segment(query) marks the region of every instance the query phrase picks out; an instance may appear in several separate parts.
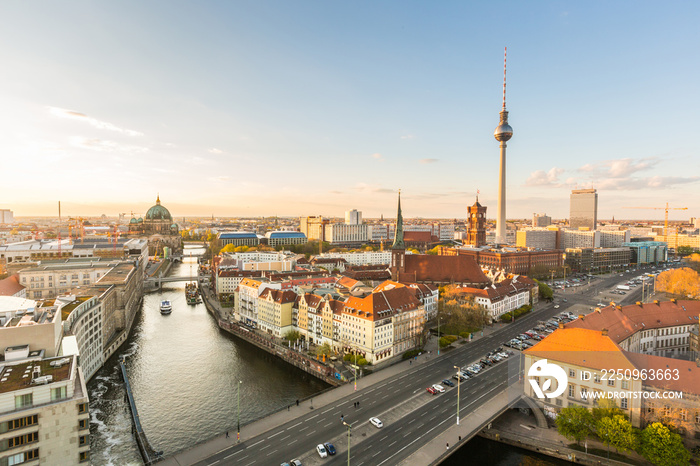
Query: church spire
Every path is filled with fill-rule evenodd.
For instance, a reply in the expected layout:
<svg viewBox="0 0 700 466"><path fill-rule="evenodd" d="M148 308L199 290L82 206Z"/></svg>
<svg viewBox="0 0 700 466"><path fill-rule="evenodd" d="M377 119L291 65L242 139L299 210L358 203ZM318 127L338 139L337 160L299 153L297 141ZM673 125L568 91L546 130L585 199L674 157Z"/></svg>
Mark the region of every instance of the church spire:
<svg viewBox="0 0 700 466"><path fill-rule="evenodd" d="M156 205L160 205L161 203L159 196L159 194L158 192L156 203Z"/></svg>
<svg viewBox="0 0 700 466"><path fill-rule="evenodd" d="M403 221L401 209L400 198L400 191L399 189L398 202L398 207L397 220L395 232L395 237L394 242L391 247L393 249L405 249L404 241L403 226Z"/></svg>

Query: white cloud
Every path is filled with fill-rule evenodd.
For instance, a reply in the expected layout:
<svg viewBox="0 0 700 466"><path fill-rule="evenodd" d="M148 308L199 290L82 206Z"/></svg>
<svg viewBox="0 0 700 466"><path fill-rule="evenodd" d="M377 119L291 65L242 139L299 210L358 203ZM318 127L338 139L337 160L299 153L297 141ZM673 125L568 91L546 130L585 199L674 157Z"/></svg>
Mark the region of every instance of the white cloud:
<svg viewBox="0 0 700 466"><path fill-rule="evenodd" d="M554 167L547 172L540 170L531 173L525 183L526 186L549 186L558 187L562 185L559 180L559 176L564 173L565 169Z"/></svg>
<svg viewBox="0 0 700 466"><path fill-rule="evenodd" d="M110 123L93 118L81 113L65 109L54 107L48 107L50 113L56 117L77 120L86 122L92 126L100 129L104 129L117 132L131 136L142 136L144 133L118 127Z"/></svg>
<svg viewBox="0 0 700 466"><path fill-rule="evenodd" d="M211 148L207 151L210 153L215 154L223 154L224 152L224 151L217 148Z"/></svg>
<svg viewBox="0 0 700 466"><path fill-rule="evenodd" d="M98 138L87 138L77 137L72 139L73 145L86 149L104 152L124 152L136 154L144 153L149 151L149 149L145 147L121 144L114 141L100 139Z"/></svg>
<svg viewBox="0 0 700 466"><path fill-rule="evenodd" d="M416 136L412 134L408 134L406 135L402 135L400 138L403 140L414 139L415 137Z"/></svg>

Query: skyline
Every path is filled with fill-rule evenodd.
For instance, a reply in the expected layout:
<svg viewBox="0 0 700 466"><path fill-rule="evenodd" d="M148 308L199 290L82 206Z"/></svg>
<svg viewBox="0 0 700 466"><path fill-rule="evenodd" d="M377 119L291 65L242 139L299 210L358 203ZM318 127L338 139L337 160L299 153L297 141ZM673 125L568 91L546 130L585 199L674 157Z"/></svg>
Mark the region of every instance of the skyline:
<svg viewBox="0 0 700 466"><path fill-rule="evenodd" d="M158 195L174 216L338 216L355 207L369 218L394 215L397 191L401 188L405 217L464 218L477 193L491 220L496 216L498 185L498 142L492 138L501 105L503 47L508 46L508 112L516 136L508 143L507 218L530 218L534 212L567 219L570 189L595 187L599 194L599 218L662 220L663 210L626 210L623 206L688 207L687 211L669 211L670 221L699 216L697 143L686 138L685 125L697 120L698 95L689 77L698 74L698 32L692 21L700 9L695 3L587 5L564 2L482 5L446 2L427 8L417 2L389 2L378 5L331 5L320 2L251 2L191 4L185 2L109 3L70 2L60 5L2 4L3 23L0 53L8 71L1 76L0 143L4 175L0 190L0 208L10 208L16 217L56 216L59 200L65 217L147 211Z"/></svg>

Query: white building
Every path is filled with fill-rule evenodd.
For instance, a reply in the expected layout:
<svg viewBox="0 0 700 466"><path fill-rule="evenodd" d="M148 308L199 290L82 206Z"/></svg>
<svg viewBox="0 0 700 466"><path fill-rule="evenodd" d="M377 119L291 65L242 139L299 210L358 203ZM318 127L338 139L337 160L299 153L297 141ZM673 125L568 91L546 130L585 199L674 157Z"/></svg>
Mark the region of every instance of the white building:
<svg viewBox="0 0 700 466"><path fill-rule="evenodd" d="M59 352L62 334L61 317L60 309L56 306L41 307L41 303L21 298L2 296L0 300L0 355L5 355L6 348L11 347L27 346L30 351L39 351L44 350L46 356L51 357L56 356Z"/></svg>
<svg viewBox="0 0 700 466"><path fill-rule="evenodd" d="M363 223L362 218L362 212L355 209L351 209L353 210L347 211L345 213L345 223L349 225L358 225Z"/></svg>
<svg viewBox="0 0 700 466"><path fill-rule="evenodd" d="M91 296L81 297L70 296L59 298L65 302L63 309L68 310L72 309L63 324L63 351L64 355L72 354L68 348L67 341L73 341L77 347L80 365L86 380L89 381L92 377L103 365L105 361L102 335L103 305L98 296Z"/></svg>
<svg viewBox="0 0 700 466"><path fill-rule="evenodd" d="M368 231L369 233L368 225L364 224L339 224L337 223L325 225L325 241L335 244L344 243L365 243L369 241Z"/></svg>
<svg viewBox="0 0 700 466"><path fill-rule="evenodd" d="M244 278L240 283L236 291L235 308L236 319L247 324L258 325L258 298L266 288L281 290L281 283L271 283L249 278Z"/></svg>
<svg viewBox="0 0 700 466"><path fill-rule="evenodd" d="M366 252L346 253L324 253L317 257L326 258L335 258L344 259L348 264L357 266L368 265L376 265L389 264L391 260L391 251L364 251Z"/></svg>
<svg viewBox="0 0 700 466"><path fill-rule="evenodd" d="M605 248L612 248L621 247L623 243L630 242L631 234L630 230L620 230L616 231L612 230L599 230L600 236L600 247Z"/></svg>
<svg viewBox="0 0 700 466"><path fill-rule="evenodd" d="M596 230L569 230L562 230L560 236L560 249L587 248L600 248L600 232Z"/></svg>
<svg viewBox="0 0 700 466"><path fill-rule="evenodd" d="M14 223L14 218L13 213L11 210L7 209L0 209L0 224L9 224Z"/></svg>
<svg viewBox="0 0 700 466"><path fill-rule="evenodd" d="M6 362L0 366L0 464L7 465L32 464L52 464L61 465L89 463L90 453L88 395L84 377L75 356L43 359L38 355L27 354L28 358L20 362Z"/></svg>
<svg viewBox="0 0 700 466"><path fill-rule="evenodd" d="M26 287L27 295L30 299L40 299L53 298L61 294L67 293L74 288L91 285L95 283L111 269L117 265L120 261L106 261L99 258L92 260L81 260L64 263L45 265L19 270L19 276L20 284Z"/></svg>

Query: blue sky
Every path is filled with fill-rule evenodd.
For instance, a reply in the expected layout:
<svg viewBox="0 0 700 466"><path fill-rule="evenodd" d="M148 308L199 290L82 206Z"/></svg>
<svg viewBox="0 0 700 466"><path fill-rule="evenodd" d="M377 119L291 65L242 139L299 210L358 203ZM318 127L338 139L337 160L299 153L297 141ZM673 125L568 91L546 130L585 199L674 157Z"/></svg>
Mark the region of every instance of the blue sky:
<svg viewBox="0 0 700 466"><path fill-rule="evenodd" d="M700 215L700 161L696 131L700 101L697 88L700 3L692 2L379 2L265 1L147 2L66 1L0 3L0 106L1 208L11 208L17 216L55 214L58 199L66 215L144 213L158 195L175 216L338 215L355 207L367 217L395 215L396 191L401 187L405 216L463 218L478 189L489 218L495 218L498 174L498 144L493 137L501 105L503 48L508 47L507 105L515 135L508 144L507 179L507 217L522 218L544 212L556 218L568 217L570 189L596 187L599 192L599 218L663 218L663 211L627 210L624 206L683 206L690 210L671 214L672 220Z"/></svg>

